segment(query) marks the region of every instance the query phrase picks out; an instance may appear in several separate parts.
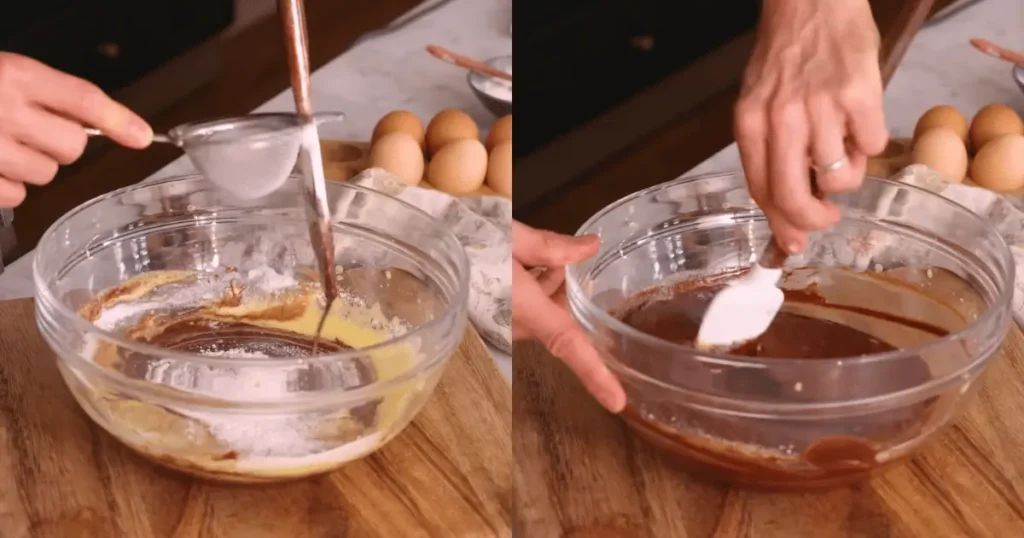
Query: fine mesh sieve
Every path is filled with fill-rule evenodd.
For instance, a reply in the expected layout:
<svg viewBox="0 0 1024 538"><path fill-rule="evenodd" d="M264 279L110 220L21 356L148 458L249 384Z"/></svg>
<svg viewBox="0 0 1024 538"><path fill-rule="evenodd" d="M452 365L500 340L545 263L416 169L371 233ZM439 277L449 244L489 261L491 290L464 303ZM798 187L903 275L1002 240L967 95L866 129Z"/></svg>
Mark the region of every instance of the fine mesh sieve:
<svg viewBox="0 0 1024 538"><path fill-rule="evenodd" d="M256 199L274 192L284 183L295 168L302 139L303 121L299 115L286 113L265 113L184 124L174 127L166 135L156 134L153 142L171 144L182 148L198 171L219 187L241 199ZM318 113L313 116L315 124L344 121L343 113ZM101 136L102 132L87 127L86 132L93 136Z"/></svg>

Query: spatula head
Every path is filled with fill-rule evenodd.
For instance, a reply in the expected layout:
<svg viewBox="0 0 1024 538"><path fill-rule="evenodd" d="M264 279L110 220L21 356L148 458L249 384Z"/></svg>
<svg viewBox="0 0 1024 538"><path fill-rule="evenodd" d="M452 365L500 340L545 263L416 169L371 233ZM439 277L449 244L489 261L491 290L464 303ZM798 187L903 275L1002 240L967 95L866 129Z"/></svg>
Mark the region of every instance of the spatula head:
<svg viewBox="0 0 1024 538"><path fill-rule="evenodd" d="M767 330L783 305L784 295L777 285L782 273L781 269L768 269L756 264L748 273L732 281L713 298L705 313L697 336L696 347L703 350L724 349L733 348L757 338Z"/></svg>

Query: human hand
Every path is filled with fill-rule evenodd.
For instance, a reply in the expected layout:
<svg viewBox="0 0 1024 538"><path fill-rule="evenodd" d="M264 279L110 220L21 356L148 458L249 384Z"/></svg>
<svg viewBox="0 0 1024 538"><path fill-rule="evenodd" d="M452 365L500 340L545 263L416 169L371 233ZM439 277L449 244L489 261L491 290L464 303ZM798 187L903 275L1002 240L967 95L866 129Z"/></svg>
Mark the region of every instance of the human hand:
<svg viewBox="0 0 1024 538"><path fill-rule="evenodd" d="M513 220L513 287L512 310L514 339L537 339L556 357L560 359L574 372L588 391L607 409L617 413L625 406L625 394L619 382L604 364L588 337L568 312L564 302L564 287L565 265L582 261L596 254L600 242L595 236L573 237L535 229Z"/></svg>
<svg viewBox="0 0 1024 538"><path fill-rule="evenodd" d="M888 140L883 108L883 88L879 62L879 37L867 0L796 2L789 0L764 0L755 50L746 71L741 95L735 110L735 134L752 197L763 210L779 244L793 255L806 247L807 231L826 228L838 222L840 212L835 205L816 197L811 188L810 168L817 168L817 189L824 194L856 190L862 184L868 157L883 152Z"/></svg>
<svg viewBox="0 0 1024 538"><path fill-rule="evenodd" d="M26 195L25 184L42 185L52 180L60 164L70 164L83 154L88 138L82 126L95 127L120 144L134 148L144 148L152 142L152 129L143 119L109 97L93 84L54 69L28 57L0 51L0 208L13 207L21 203Z"/></svg>

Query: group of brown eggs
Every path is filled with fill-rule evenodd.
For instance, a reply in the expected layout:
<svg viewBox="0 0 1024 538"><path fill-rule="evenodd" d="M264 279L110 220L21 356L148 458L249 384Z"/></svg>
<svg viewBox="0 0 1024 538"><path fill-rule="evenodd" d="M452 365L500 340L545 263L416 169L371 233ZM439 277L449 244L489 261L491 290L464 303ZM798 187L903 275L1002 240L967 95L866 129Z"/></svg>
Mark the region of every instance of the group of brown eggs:
<svg viewBox="0 0 1024 538"><path fill-rule="evenodd" d="M492 125L484 142L480 142L480 130L474 120L465 112L455 109L446 109L435 115L425 128L417 115L407 111L393 111L381 118L373 130L368 165L385 169L410 185L416 185L424 180L435 188L453 195L462 195L477 192L485 184L497 193L508 197L512 196L512 115L501 117Z"/></svg>
<svg viewBox="0 0 1024 538"><path fill-rule="evenodd" d="M1015 110L1002 104L990 104L979 110L970 122L959 110L951 106L944 105L931 108L918 120L914 133L911 162L926 165L941 174L947 181L972 183L996 192L1004 193L1015 192L1024 189L1024 122Z"/></svg>

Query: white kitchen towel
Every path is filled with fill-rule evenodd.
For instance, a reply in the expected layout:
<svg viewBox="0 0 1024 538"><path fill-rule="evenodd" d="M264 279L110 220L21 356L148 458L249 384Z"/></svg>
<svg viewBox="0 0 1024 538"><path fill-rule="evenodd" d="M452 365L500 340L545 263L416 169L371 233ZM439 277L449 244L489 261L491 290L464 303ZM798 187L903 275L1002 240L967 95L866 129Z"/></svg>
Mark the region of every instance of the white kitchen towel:
<svg viewBox="0 0 1024 538"><path fill-rule="evenodd" d="M934 171L923 165L910 165L891 179L912 184L939 194L968 208L987 221L999 232L1010 247L1016 265L1015 288L1012 304L1015 318L1018 323L1024 323L1024 199L1018 196L1000 195L984 188L961 184L946 182ZM904 212L912 212L916 209L908 206L900 210Z"/></svg>
<svg viewBox="0 0 1024 538"><path fill-rule="evenodd" d="M485 340L506 353L511 353L511 303L512 283L511 260L511 235L512 205L509 199L498 196L466 196L456 197L437 190L404 185L398 178L382 169L369 169L356 176L350 182L386 193L417 207L445 223L466 250L471 266L469 302L469 317L475 328ZM337 207L334 214L340 214Z"/></svg>

